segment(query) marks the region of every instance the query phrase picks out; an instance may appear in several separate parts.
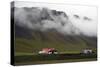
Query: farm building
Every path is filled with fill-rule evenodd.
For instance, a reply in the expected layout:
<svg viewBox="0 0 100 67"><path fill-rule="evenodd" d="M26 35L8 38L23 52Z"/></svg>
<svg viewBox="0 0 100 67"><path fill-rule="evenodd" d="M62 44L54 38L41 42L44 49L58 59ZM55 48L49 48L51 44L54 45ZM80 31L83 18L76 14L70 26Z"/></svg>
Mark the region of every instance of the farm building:
<svg viewBox="0 0 100 67"><path fill-rule="evenodd" d="M84 54L90 54L94 52L90 49L85 49L81 52Z"/></svg>
<svg viewBox="0 0 100 67"><path fill-rule="evenodd" d="M39 54L58 54L57 50L54 49L56 48L43 48L40 52L39 50Z"/></svg>

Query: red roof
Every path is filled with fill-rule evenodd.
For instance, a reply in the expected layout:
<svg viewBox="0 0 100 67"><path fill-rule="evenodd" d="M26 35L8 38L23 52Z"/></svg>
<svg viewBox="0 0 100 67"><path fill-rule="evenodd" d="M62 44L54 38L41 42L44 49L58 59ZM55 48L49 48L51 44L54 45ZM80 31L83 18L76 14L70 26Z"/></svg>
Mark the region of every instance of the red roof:
<svg viewBox="0 0 100 67"><path fill-rule="evenodd" d="M47 51L56 50L54 48L43 48L42 51Z"/></svg>

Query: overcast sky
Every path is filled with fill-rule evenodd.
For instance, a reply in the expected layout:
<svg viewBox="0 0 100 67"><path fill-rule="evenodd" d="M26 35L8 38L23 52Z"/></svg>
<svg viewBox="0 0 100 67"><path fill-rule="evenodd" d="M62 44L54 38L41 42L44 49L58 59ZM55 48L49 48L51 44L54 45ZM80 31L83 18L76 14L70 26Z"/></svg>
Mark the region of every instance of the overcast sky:
<svg viewBox="0 0 100 67"><path fill-rule="evenodd" d="M97 7L93 6L87 6L83 5L85 6L81 5L71 5L67 4L69 5L65 4L58 4L44 3L40 3L34 2L36 3L32 2L28 2L24 1L26 2L23 2L19 1L21 2L16 1L15 3L15 7L46 7L50 9L55 9L56 10L65 12L70 18L72 22L76 27L80 28L80 30L83 30L81 31L88 33L86 34L91 34L96 35L97 33ZM92 21L84 21L83 18L84 16L88 17L92 19ZM77 19L73 18L73 15L76 14L80 16L80 19Z"/></svg>

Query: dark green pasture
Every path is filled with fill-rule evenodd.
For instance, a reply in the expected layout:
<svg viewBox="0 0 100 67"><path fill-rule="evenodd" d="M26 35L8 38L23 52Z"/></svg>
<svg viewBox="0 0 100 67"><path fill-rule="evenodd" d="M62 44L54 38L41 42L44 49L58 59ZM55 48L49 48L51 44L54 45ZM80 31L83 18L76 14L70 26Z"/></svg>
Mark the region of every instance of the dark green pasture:
<svg viewBox="0 0 100 67"><path fill-rule="evenodd" d="M64 62L73 62L78 61L76 62L85 61L93 61L97 60L96 57L97 59L97 55L95 54L87 54L89 55L85 54L52 54L50 55L23 55L15 56L15 65L23 65L27 64L25 65L30 64L44 64L53 63L57 63L61 62L59 63Z"/></svg>

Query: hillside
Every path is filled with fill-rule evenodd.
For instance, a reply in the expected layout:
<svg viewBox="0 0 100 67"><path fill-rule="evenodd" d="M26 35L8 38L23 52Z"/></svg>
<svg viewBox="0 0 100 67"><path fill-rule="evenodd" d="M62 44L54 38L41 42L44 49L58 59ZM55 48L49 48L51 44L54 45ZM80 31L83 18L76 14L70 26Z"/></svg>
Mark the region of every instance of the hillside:
<svg viewBox="0 0 100 67"><path fill-rule="evenodd" d="M25 30L20 28L21 29L17 30L21 32L17 34L16 32L15 36L16 34L15 41L15 47L16 47L15 49L17 53L36 53L42 49L43 48L48 48L46 47L51 48L55 48L60 52L62 52L67 53L65 52L72 53L76 53L81 51L86 48L96 49L96 46L97 42L96 37L88 37L83 35L79 36L80 35L75 36L69 35L64 35L60 33L55 30L49 30L44 32L35 30L33 31L34 30L30 31L28 29L28 32L25 28Z"/></svg>
<svg viewBox="0 0 100 67"><path fill-rule="evenodd" d="M35 7L31 8L25 8L27 7L21 8L15 8L13 7L12 9L15 9L15 13L14 14L14 18L11 19L14 20L15 26L15 48L16 54L24 53L28 54L26 53L38 53L38 51L39 51L43 48L54 48L58 50L58 52L63 53L78 53L82 51L84 49L89 48L95 50L96 50L97 46L97 36L90 36L86 35L86 32L85 34L79 29L74 26L70 20L68 15L62 11L51 10L46 8L40 9L36 7L35 9ZM14 10L11 10L13 11L14 11Z"/></svg>

